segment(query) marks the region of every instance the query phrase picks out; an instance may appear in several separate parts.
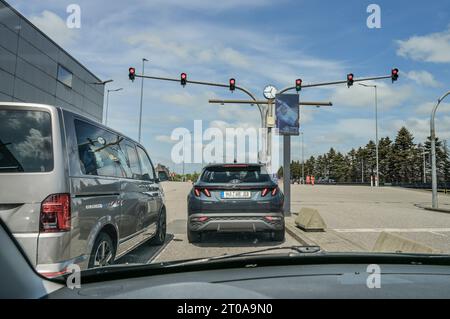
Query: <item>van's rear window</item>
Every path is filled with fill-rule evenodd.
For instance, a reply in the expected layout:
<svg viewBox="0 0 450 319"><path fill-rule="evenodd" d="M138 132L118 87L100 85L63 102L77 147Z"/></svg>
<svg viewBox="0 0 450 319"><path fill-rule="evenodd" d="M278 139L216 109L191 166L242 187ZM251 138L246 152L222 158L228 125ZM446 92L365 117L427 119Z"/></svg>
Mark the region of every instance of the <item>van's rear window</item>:
<svg viewBox="0 0 450 319"><path fill-rule="evenodd" d="M0 110L0 173L15 172L47 172L53 170L52 130L51 129L51 117L49 113L44 111L18 110Z"/></svg>

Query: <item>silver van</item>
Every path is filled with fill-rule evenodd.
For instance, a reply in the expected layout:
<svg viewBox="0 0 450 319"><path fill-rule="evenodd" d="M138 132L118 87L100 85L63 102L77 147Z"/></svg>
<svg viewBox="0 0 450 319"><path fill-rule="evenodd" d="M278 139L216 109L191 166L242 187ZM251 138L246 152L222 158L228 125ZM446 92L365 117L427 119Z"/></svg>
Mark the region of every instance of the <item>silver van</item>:
<svg viewBox="0 0 450 319"><path fill-rule="evenodd" d="M83 269L108 265L144 242L159 245L164 244L166 233L166 212L161 182L144 147L131 139L96 122L58 107L37 104L1 102L0 107L0 218L5 221L38 271L49 277L61 275L70 264L77 264Z"/></svg>

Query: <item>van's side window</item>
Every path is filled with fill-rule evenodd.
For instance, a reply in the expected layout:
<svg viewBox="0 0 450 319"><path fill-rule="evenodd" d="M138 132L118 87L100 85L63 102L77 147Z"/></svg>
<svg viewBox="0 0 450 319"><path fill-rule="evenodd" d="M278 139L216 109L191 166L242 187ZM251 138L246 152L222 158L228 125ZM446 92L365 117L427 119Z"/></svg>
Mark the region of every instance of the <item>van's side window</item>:
<svg viewBox="0 0 450 319"><path fill-rule="evenodd" d="M128 159L128 163L130 167L132 174L132 178L137 179L141 179L142 175L138 157L136 150L134 146L127 143L125 146L126 154ZM123 144L122 147L123 149Z"/></svg>
<svg viewBox="0 0 450 319"><path fill-rule="evenodd" d="M154 181L155 179L153 167L149 158L146 153L142 148L138 147L137 148L138 156L141 164L142 170L142 179L145 180L150 180Z"/></svg>
<svg viewBox="0 0 450 319"><path fill-rule="evenodd" d="M82 173L88 175L93 175L117 177L131 177L131 171L126 162L126 158L123 152L120 148L119 144L123 138L115 134L111 133L96 126L82 121L75 120L75 126L77 138L79 156Z"/></svg>

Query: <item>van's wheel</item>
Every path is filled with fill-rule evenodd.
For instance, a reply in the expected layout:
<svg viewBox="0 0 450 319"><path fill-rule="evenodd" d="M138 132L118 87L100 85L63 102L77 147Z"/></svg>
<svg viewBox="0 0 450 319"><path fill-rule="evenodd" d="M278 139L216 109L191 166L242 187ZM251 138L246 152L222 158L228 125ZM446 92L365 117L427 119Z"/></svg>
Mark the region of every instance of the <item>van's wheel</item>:
<svg viewBox="0 0 450 319"><path fill-rule="evenodd" d="M95 241L89 261L88 268L94 268L108 266L113 264L115 257L116 252L111 237L107 233L103 232L98 235Z"/></svg>
<svg viewBox="0 0 450 319"><path fill-rule="evenodd" d="M201 242L202 236L201 232L199 232L191 231L188 226L187 232L188 242L191 243L197 243Z"/></svg>
<svg viewBox="0 0 450 319"><path fill-rule="evenodd" d="M284 226L282 230L278 230L273 232L273 241L281 242L285 240L285 229Z"/></svg>
<svg viewBox="0 0 450 319"><path fill-rule="evenodd" d="M158 220L157 231L154 237L151 241L152 246L153 245L160 245L164 244L166 237L166 231L167 227L166 222L166 213L164 209L161 212Z"/></svg>

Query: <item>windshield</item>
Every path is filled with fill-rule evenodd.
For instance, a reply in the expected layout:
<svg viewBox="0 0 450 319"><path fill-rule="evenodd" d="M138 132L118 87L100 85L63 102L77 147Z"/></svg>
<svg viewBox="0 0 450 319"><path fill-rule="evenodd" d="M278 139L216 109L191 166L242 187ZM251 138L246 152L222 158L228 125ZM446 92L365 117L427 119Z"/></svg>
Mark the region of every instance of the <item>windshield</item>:
<svg viewBox="0 0 450 319"><path fill-rule="evenodd" d="M0 0L0 218L5 222L38 272L52 278L69 273L73 264L81 271L152 264L157 267L169 262L193 259L212 266L210 257L230 256L219 260L225 262L240 258L316 255L327 253L392 255L423 254L427 256L450 255L450 35L450 1L324 1L268 0L254 1L163 0L141 1L38 1Z"/></svg>

